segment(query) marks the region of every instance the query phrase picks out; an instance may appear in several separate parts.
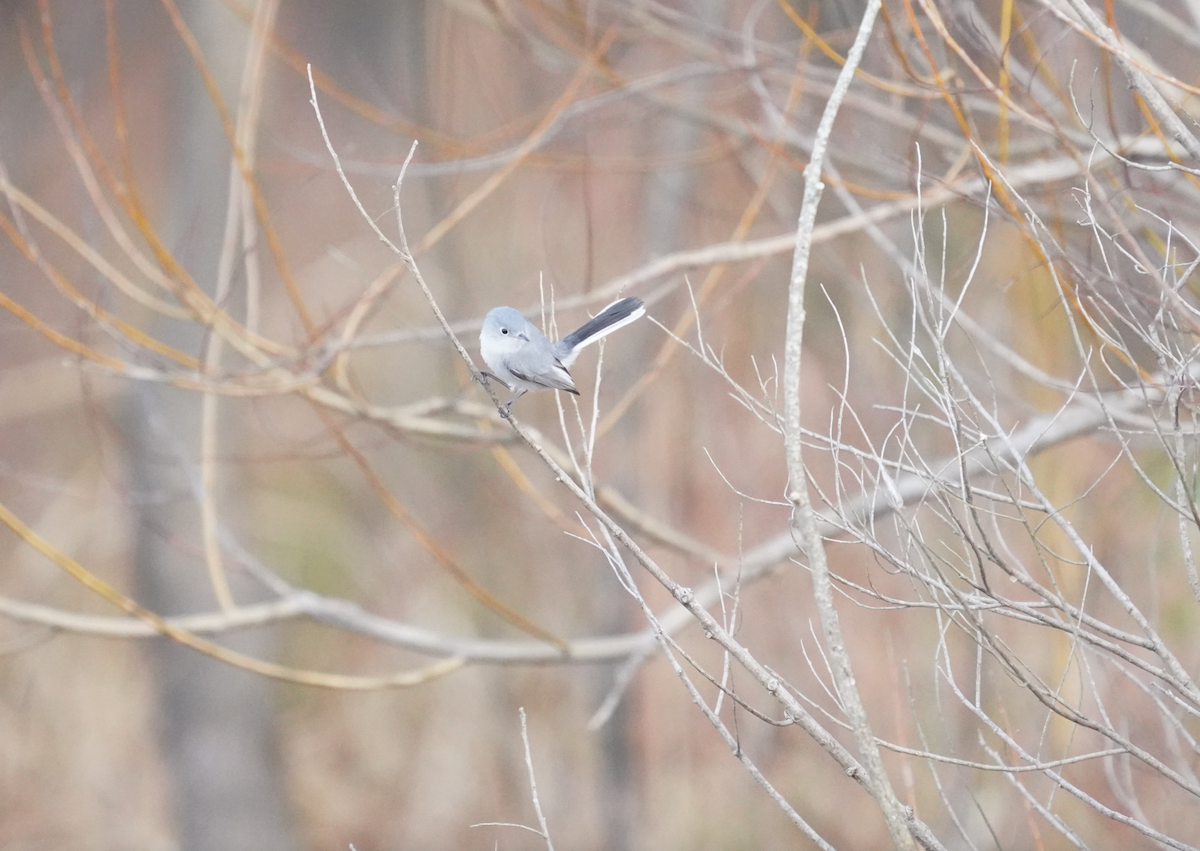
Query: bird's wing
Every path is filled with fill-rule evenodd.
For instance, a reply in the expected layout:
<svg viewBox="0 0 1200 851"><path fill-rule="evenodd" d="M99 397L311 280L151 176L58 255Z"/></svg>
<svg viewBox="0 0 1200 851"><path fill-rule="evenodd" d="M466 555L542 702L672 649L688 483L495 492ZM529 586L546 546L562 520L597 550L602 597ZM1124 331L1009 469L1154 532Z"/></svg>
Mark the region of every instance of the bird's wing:
<svg viewBox="0 0 1200 851"><path fill-rule="evenodd" d="M518 379L536 387L566 391L578 395L578 392L569 373L559 360L555 359L554 366L549 370L535 374L524 372L510 363L507 370Z"/></svg>

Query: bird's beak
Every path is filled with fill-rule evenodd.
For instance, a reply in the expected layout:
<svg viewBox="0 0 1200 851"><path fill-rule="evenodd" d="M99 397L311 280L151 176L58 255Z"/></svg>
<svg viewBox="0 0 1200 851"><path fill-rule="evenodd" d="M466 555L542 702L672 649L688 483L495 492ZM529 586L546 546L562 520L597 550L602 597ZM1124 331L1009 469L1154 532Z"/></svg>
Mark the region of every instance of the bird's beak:
<svg viewBox="0 0 1200 851"><path fill-rule="evenodd" d="M523 333L519 333L517 336L522 340L528 342L529 340L528 336Z"/></svg>

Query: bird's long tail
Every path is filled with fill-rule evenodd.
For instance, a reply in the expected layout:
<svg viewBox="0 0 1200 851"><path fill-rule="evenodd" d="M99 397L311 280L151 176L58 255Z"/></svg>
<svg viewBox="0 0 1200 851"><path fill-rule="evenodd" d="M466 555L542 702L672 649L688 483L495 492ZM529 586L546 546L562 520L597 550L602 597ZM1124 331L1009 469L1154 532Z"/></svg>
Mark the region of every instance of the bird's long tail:
<svg viewBox="0 0 1200 851"><path fill-rule="evenodd" d="M556 346L560 360L566 367L571 364L581 349L639 318L646 313L644 304L638 297L627 297L614 302L575 331L563 338Z"/></svg>

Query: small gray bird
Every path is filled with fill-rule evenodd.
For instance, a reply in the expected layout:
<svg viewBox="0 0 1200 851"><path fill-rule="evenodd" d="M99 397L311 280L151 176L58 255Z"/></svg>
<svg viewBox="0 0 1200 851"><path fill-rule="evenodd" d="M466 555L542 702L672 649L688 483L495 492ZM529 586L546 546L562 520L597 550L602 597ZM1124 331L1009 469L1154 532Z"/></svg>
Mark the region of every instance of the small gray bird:
<svg viewBox="0 0 1200 851"><path fill-rule="evenodd" d="M562 390L579 395L567 368L574 362L582 348L643 316L646 310L640 298L628 297L614 302L579 328L556 343L550 343L540 330L512 307L496 307L487 314L480 333L481 356L493 372L483 374L496 379L517 394L505 405L505 413L516 400L529 391L543 389Z"/></svg>

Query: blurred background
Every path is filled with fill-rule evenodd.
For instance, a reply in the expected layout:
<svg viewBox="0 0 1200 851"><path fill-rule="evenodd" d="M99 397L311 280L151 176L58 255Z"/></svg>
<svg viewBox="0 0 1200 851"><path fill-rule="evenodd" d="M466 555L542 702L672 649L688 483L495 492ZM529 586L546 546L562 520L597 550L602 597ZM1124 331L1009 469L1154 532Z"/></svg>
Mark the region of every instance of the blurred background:
<svg viewBox="0 0 1200 851"><path fill-rule="evenodd" d="M432 296L473 357L482 315L504 303L568 332L620 295L644 298L649 316L588 351L573 369L582 396L526 395L513 412L676 582L709 592L705 605L853 751L833 689L802 552L791 542L781 422L783 345L794 235L815 128L867 5L859 0L364 0L348 3L211 0L15 0L0 7L0 506L0 849L539 848L542 837L498 823L536 825L518 710L524 707L540 805L559 849L796 848L810 841L730 751L657 648L642 611L611 569L596 521L501 419L442 330L414 277L354 205L322 137L307 70L345 177L384 236L399 240L393 188L414 139L418 143L399 195L405 233ZM1194 386L1200 14L1198 3L887 0L833 132L808 278L802 385L809 479L827 539L850 656L893 786L945 848L1189 847L1200 834L1200 718ZM885 847L887 832L874 800L630 560L632 577L687 656L686 672L781 798L835 848ZM166 638L159 615L187 632Z"/></svg>

